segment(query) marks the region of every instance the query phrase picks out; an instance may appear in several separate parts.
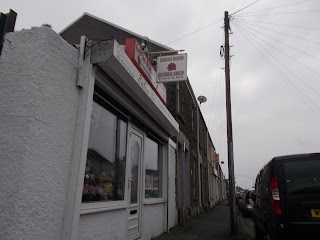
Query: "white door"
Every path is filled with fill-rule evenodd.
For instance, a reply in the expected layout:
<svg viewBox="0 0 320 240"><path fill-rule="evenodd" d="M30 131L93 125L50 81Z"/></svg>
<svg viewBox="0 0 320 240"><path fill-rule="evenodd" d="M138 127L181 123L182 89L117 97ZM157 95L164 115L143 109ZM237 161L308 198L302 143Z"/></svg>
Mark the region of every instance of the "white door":
<svg viewBox="0 0 320 240"><path fill-rule="evenodd" d="M141 165L143 153L143 135L134 129L132 127L129 136L129 159L128 164L129 162L128 181L128 190L129 196L128 203L129 207L128 212L128 233L127 235L129 240L133 240L141 237L141 188L142 182L141 178L142 172Z"/></svg>

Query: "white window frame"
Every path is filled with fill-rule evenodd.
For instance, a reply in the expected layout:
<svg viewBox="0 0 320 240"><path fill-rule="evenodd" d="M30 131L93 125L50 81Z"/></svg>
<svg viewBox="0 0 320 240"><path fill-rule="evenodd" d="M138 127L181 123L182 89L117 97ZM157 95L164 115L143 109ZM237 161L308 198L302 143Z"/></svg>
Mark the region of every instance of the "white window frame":
<svg viewBox="0 0 320 240"><path fill-rule="evenodd" d="M143 163L143 178L142 176L143 182L143 203L144 205L148 205L164 203L166 202L165 192L167 188L166 184L164 171L166 167L165 161L168 161L166 152L168 145L161 142L157 141L156 141L159 146L159 153L158 160L161 161L161 169L160 174L161 180L161 197L151 198L146 198L145 195L145 187L146 167L146 159L144 156ZM145 155L147 150L145 146L144 151ZM147 136L145 133L144 137L147 138ZM150 139L153 140L154 142L154 139ZM145 141L146 143L146 138ZM160 163L159 166L160 168Z"/></svg>
<svg viewBox="0 0 320 240"><path fill-rule="evenodd" d="M128 206L127 200L126 200L128 196L128 189L126 183L127 185L128 180L127 167L128 167L127 162L128 157L126 154L126 163L125 176L125 180L124 189L125 187L124 195L124 199L122 200L113 201L89 202L82 202L81 200L80 211L80 215L88 214L107 211L117 210L126 209ZM127 135L126 133L127 139L126 153L127 155L129 149L128 142L130 127L131 125L129 121L127 123ZM85 146L88 151L88 149L89 141L88 143L88 140ZM83 185L82 187L81 192L83 191ZM91 108L90 110L90 117L91 115ZM92 105L93 103L95 101L92 101Z"/></svg>

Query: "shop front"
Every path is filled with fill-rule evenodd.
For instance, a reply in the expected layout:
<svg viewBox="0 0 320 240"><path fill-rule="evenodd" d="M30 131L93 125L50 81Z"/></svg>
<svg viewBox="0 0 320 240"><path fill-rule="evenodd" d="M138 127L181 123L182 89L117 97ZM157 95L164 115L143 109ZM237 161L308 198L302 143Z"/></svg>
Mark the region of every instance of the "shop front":
<svg viewBox="0 0 320 240"><path fill-rule="evenodd" d="M3 156L3 166L0 170L1 182L1 204L0 239L56 240L97 239L121 240L126 239L141 239L148 240L168 230L174 226L176 219L175 192L175 169L176 147L171 138L178 134L179 126L165 106L165 88L151 85L132 62L125 52L125 47L112 40L92 42L82 36L80 45L76 48L65 41L50 28L42 27L8 34L2 53L0 75L3 81L3 92L0 96L2 118L1 131L4 140L0 144Z"/></svg>
<svg viewBox="0 0 320 240"><path fill-rule="evenodd" d="M158 92L135 65L125 52L124 47L119 45L114 39L100 43L93 43L93 47L84 51L91 51L91 62L95 69L93 97L90 107L87 111L90 115L88 139L86 148L88 153L81 163L83 167L83 175L79 172L79 186L83 184L77 235L78 239L149 239L166 231L175 224L175 190L169 188L174 188L175 170L175 145L170 138L177 135L179 128L177 123L164 105L166 91ZM102 54L107 56L103 59L95 57Z"/></svg>

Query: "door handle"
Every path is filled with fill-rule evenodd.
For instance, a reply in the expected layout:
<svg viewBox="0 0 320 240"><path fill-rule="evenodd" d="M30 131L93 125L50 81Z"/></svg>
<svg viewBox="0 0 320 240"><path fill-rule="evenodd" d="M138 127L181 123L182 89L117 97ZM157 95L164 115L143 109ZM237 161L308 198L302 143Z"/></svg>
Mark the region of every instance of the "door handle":
<svg viewBox="0 0 320 240"><path fill-rule="evenodd" d="M134 182L134 179L130 178L129 181Z"/></svg>

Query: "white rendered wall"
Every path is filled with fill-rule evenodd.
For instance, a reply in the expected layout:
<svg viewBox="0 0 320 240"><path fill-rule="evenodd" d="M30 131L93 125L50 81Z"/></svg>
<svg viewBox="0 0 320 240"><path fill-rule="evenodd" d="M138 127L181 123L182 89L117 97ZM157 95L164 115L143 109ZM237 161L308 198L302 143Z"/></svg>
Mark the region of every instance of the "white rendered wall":
<svg viewBox="0 0 320 240"><path fill-rule="evenodd" d="M127 232L128 226L126 220L128 216L126 209L122 210L116 210L104 212L81 215L80 218L78 237L79 240L87 240L91 239L98 240L121 240L126 239Z"/></svg>
<svg viewBox="0 0 320 240"><path fill-rule="evenodd" d="M66 42L50 28L44 27L7 34L0 60L0 161L0 240L60 240L62 231L67 192L68 180L74 137L74 132L78 108L79 90L76 86L78 51Z"/></svg>
<svg viewBox="0 0 320 240"><path fill-rule="evenodd" d="M153 237L159 236L161 234L165 231L165 222L167 221L165 218L165 213L166 209L164 203L159 204L145 205L143 207L142 238L145 240L149 240Z"/></svg>

